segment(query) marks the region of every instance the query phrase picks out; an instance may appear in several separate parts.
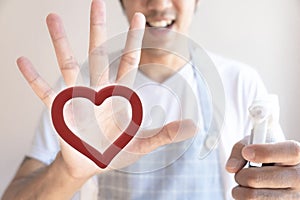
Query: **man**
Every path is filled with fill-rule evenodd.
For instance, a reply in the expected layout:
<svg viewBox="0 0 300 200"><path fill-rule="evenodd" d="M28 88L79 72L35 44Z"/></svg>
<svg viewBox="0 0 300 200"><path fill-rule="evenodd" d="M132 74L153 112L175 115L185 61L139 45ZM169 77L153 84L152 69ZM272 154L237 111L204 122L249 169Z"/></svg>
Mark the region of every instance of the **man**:
<svg viewBox="0 0 300 200"><path fill-rule="evenodd" d="M49 126L49 121L44 118L33 149L29 155L22 164L15 177L4 194L4 199L69 199L83 187L80 195L87 199L94 197L92 193L86 194L84 184L92 177L98 176L98 185L96 189L99 199L212 199L231 198L227 195L229 191L225 181L225 160L229 155L226 167L227 171L235 174L235 181L239 185L232 190L233 199L300 199L300 146L298 142L292 141L261 145L247 145L248 137L233 145L231 144L249 133L249 120L247 116L247 108L254 99L266 93L264 87L256 73L247 67L212 56L219 70L224 87L226 100L230 103L226 104L227 114L220 144L204 159L200 161L191 156L197 150L194 144L177 160L162 168L154 170L149 173L123 173L117 170L102 170L89 160L77 152L61 140L59 149ZM159 32L161 27L187 35L192 18L198 2L194 0L122 0L122 5L130 24L130 30L142 29L146 26L154 28L152 34L159 34L168 42L169 37L168 32ZM116 82L120 84L128 72L136 72L138 65L143 66L138 69L155 82L161 83L178 73L188 75L193 74L188 70L194 70L186 62L177 56L157 50L128 51L129 47L135 42L141 47L142 37L138 36L128 38L116 77ZM169 146L176 142L189 140L194 135L193 123L183 120L168 123L162 128L146 139L136 139L129 144L128 151L136 154L148 156L152 151L163 145ZM67 40L60 18L56 15L50 14L47 18L47 23L54 46L58 61L66 86L74 86L79 72L79 67L75 60ZM23 57L16 61L22 73L36 93L49 108L55 96L53 91L41 77L37 74L29 60ZM90 53L105 41L105 8L103 0L93 0L91 8L90 46ZM108 76L104 71L90 65L90 85L97 88L107 82ZM243 168L248 161L263 163L275 163L275 165L261 168ZM134 157L112 168L121 168L135 162L138 158ZM147 67L147 63L157 63L162 66L172 66L172 69L155 67ZM104 80L99 80L99 74L104 74ZM177 137L178 132L182 132L183 137ZM199 79L191 77L192 81L198 82ZM72 109L68 115L72 116ZM228 154L232 147L231 155ZM202 110L206 107L201 106ZM179 131L180 126L183 130Z"/></svg>

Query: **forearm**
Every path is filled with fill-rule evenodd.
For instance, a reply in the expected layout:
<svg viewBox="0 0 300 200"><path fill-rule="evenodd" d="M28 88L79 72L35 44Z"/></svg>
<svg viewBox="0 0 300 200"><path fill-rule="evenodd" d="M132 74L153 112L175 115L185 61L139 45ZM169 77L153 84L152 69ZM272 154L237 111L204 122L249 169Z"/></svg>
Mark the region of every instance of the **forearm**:
<svg viewBox="0 0 300 200"><path fill-rule="evenodd" d="M8 188L3 197L3 200L20 199L25 199L23 200L32 199L70 199L80 188L87 180L88 178L84 179L80 179L72 177L68 172L63 160L59 153L54 162L50 165L42 168L28 175L28 176L16 178Z"/></svg>

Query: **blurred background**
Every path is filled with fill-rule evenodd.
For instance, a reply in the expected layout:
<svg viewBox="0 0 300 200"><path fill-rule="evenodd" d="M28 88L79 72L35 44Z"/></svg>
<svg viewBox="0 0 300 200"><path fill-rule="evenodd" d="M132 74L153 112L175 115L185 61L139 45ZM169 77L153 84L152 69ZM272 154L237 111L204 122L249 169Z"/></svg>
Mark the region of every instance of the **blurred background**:
<svg viewBox="0 0 300 200"><path fill-rule="evenodd" d="M40 73L52 86L60 75L54 52L46 26L45 19L48 13L54 12L60 15L63 19L70 43L79 62L84 62L87 56L90 0L29 0L25 1L11 0L0 0L0 56L1 60L0 75L0 91L2 91L0 103L0 121L1 125L0 140L0 197L23 159L24 152L28 151L41 112L44 106L41 102L33 93L19 72L15 63L16 58L22 55L30 58ZM278 94L280 99L281 113L281 123L288 139L300 140L299 128L300 102L299 78L300 70L300 2L296 0L243 0L202 0L193 23L191 33L192 39L205 48L218 54L241 61L254 67L260 74L270 92ZM111 37L127 30L128 24L124 17L118 0L106 0L108 11L108 32Z"/></svg>

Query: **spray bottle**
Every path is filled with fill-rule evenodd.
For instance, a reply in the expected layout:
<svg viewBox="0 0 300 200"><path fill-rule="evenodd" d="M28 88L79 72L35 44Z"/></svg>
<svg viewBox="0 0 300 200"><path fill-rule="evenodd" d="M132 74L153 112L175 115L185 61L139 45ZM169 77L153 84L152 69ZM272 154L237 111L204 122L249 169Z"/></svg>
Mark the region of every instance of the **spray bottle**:
<svg viewBox="0 0 300 200"><path fill-rule="evenodd" d="M276 95L270 95L272 94L265 96L264 98L255 100L249 109L250 116L253 124L253 128L251 132L250 144L259 144L270 143L275 142L275 136L276 132L280 129L279 122L279 103L278 96ZM251 167L262 167L262 163L256 163L250 162L249 165Z"/></svg>

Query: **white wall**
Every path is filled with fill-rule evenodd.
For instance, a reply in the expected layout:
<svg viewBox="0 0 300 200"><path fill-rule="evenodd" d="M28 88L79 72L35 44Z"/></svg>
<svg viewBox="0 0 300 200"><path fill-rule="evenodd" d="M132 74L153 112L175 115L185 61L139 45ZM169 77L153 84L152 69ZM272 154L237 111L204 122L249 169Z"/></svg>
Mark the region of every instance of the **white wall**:
<svg viewBox="0 0 300 200"><path fill-rule="evenodd" d="M75 54L79 61L84 61L87 55L89 7L89 1L59 0L29 0L25 1L11 0L1 0L0 5L0 56L1 60L0 85L1 94L0 113L1 130L0 135L0 155L2 159L0 165L0 196L23 158L24 153L28 148L43 105L33 93L18 71L15 62L18 56L24 55L30 58L43 76L52 84L59 77L59 72L50 40L45 23L45 17L50 12L55 12L61 15L65 23L66 29ZM246 1L232 0L203 0L196 15L192 30L193 39L206 48L214 52L236 59L254 66L260 73L270 91L280 95L281 107L281 121L288 138L300 140L300 136L297 131L298 117L300 113L300 90L296 89L299 82L296 77L300 74L300 2L295 0L250 0ZM126 30L126 20L124 20L117 0L107 0L108 10L109 31L110 37Z"/></svg>

